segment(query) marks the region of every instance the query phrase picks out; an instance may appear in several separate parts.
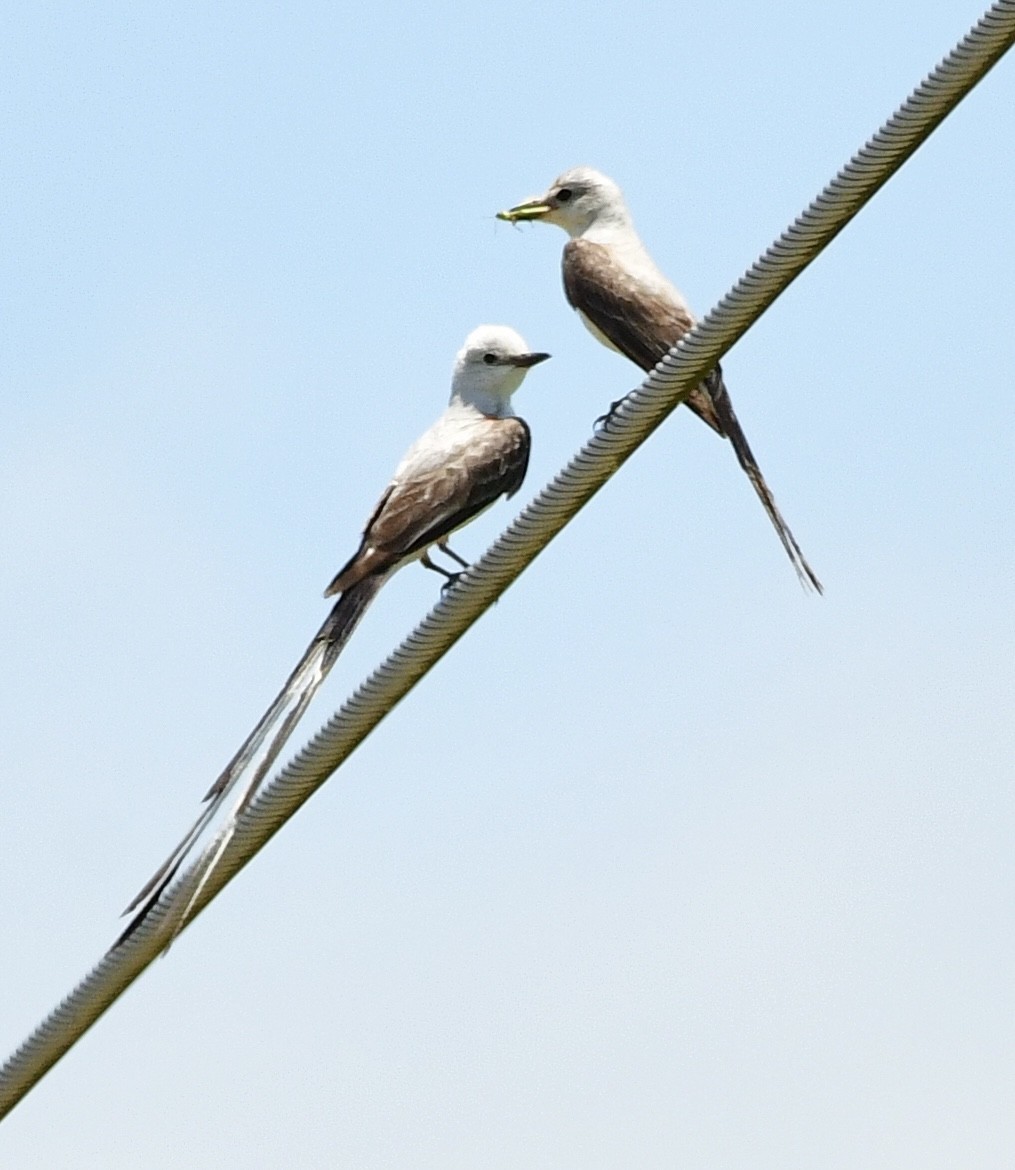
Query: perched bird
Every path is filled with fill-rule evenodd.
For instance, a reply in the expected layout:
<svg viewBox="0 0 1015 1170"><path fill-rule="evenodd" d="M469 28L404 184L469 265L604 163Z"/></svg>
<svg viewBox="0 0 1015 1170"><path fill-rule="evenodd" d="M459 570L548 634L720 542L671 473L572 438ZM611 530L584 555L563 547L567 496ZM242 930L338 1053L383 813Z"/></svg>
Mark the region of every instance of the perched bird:
<svg viewBox="0 0 1015 1170"><path fill-rule="evenodd" d="M649 372L696 322L682 293L659 271L637 234L620 188L608 177L588 167L578 167L560 174L544 195L498 213L498 218L509 222L538 221L559 225L571 238L564 248L562 268L565 295L587 328L603 344L627 357ZM821 593L822 588L779 510L735 414L719 365L689 394L685 404L720 435L730 440L739 462L758 495L802 583Z"/></svg>
<svg viewBox="0 0 1015 1170"><path fill-rule="evenodd" d="M524 480L530 452L530 428L513 410L510 400L530 368L551 355L530 350L519 334L509 327L485 325L473 330L455 359L449 405L441 417L409 448L367 522L358 548L324 592L339 599L275 700L209 790L199 819L124 912L137 914L117 942L128 937L167 888L191 848L212 821L227 796L269 742L247 782L230 818L230 827L253 798L260 783L377 593L396 570L415 560L447 577L449 585L459 576L431 562L429 551L434 545L464 567L468 564L448 548L448 537L492 505L502 495L513 496ZM189 901L177 918L179 930L225 846L228 831L207 862Z"/></svg>

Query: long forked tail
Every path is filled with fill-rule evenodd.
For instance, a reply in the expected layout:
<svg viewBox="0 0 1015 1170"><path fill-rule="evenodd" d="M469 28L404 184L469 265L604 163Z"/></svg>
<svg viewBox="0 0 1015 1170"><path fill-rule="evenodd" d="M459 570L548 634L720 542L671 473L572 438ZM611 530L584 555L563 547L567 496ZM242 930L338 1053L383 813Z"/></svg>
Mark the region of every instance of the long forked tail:
<svg viewBox="0 0 1015 1170"><path fill-rule="evenodd" d="M230 825L211 857L204 861L198 882L186 905L176 917L179 931L231 835L231 826L253 799L261 782L278 756L299 720L386 579L387 573L366 578L343 592L280 692L204 797L205 807L193 825L173 851L123 912L134 916L113 947L119 945L133 933L172 881L191 849L212 822L229 794L255 761L256 765L250 774L231 813Z"/></svg>
<svg viewBox="0 0 1015 1170"><path fill-rule="evenodd" d="M774 497L767 484L736 416L719 367L716 367L706 378L705 383L723 433L731 442L739 463L751 482L802 584L813 589L819 594L823 593L823 586L811 568L792 532L780 513Z"/></svg>

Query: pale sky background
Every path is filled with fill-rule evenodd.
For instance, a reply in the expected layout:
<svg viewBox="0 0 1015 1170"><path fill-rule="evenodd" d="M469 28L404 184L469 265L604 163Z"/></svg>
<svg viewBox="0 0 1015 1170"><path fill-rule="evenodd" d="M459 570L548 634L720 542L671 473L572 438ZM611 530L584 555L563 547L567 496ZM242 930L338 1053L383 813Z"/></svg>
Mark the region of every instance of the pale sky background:
<svg viewBox="0 0 1015 1170"><path fill-rule="evenodd" d="M724 362L735 406L782 508L828 591L822 600L804 595L729 448L680 411L284 831L0 1126L0 1165L25 1170L324 1167L524 1170L1006 1168L1015 1162L1013 575L1015 57L1005 60ZM194 817L201 796L275 692L327 610L320 592L344 560L403 449L444 407L453 355L474 324L503 321L552 355L516 396L536 442L527 486L455 542L474 557L587 437L596 414L641 379L634 367L592 342L562 298L557 229L512 230L491 217L578 162L598 166L622 184L646 244L704 313L981 14L974 0L673 4L53 4L13 0L2 18L2 395L0 399L0 704L5 759L0 844L0 1043L5 1056L96 962L119 929L118 913ZM375 605L299 731L300 744L436 599L433 575L410 567Z"/></svg>

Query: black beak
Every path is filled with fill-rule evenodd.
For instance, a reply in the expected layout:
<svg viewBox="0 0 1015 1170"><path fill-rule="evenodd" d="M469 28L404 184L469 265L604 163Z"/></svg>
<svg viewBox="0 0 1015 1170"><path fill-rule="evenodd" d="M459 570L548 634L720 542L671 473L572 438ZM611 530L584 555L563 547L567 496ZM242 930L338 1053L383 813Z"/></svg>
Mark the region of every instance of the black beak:
<svg viewBox="0 0 1015 1170"><path fill-rule="evenodd" d="M552 356L548 353L542 352L534 352L515 356L509 358L510 364L520 368L529 368L546 360Z"/></svg>

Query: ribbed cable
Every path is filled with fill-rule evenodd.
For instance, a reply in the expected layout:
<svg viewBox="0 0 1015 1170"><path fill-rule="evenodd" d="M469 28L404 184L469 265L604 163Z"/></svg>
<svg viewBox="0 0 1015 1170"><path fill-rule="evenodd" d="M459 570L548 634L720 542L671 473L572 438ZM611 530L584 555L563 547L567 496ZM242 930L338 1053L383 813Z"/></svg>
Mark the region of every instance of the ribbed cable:
<svg viewBox="0 0 1015 1170"><path fill-rule="evenodd" d="M681 401L684 397L895 172L1015 42L1015 0L997 0L959 44L702 321L658 365L618 411L607 432L597 433L521 514L462 579L263 791L240 819L233 838L195 905L198 913L436 663ZM0 1068L0 1118L4 1117L162 950L175 927L172 911L195 873L193 865L124 945L108 953Z"/></svg>

